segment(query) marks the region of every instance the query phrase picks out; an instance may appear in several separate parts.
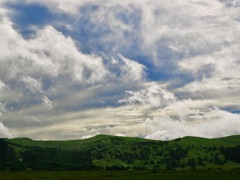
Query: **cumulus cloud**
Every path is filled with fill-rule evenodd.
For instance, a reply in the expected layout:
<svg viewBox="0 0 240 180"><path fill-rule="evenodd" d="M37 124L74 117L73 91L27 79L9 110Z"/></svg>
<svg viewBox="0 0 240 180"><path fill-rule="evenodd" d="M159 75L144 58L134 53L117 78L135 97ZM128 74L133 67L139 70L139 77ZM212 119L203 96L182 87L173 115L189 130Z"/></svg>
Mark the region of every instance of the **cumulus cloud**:
<svg viewBox="0 0 240 180"><path fill-rule="evenodd" d="M102 80L107 72L102 62L101 58L89 55L85 55L80 52L75 45L73 41L70 37L66 37L61 33L56 30L52 27L48 26L43 29L38 31L35 37L28 40L23 39L17 31L13 29L11 22L7 20L2 20L0 29L3 35L5 36L1 36L1 45L2 49L1 58L1 63L10 64L11 63L12 65L8 67L1 66L1 72L6 74L2 75L3 79L8 80L16 76L27 75L46 76L50 76L54 78L58 76L63 75L68 76L72 80L78 82L90 83L94 83ZM28 82L30 79L33 84L33 77L28 77L28 80L24 77L23 81ZM13 53L12 49L16 49Z"/></svg>
<svg viewBox="0 0 240 180"><path fill-rule="evenodd" d="M8 92L4 93L5 102L9 107L22 109L11 103L16 102L23 107L27 104L29 105L42 102L49 107L51 106L51 96L64 94L67 89L77 85L82 87L98 83L99 82L103 82L108 72L108 71L105 67L101 58L93 55L87 55L83 54L79 51L70 37L66 37L51 26L46 26L45 28L38 31L35 36L29 39L25 39L14 29L11 21L6 16L1 20L0 31L2 35L0 45L2 49L0 56L0 70L1 90L8 88Z"/></svg>

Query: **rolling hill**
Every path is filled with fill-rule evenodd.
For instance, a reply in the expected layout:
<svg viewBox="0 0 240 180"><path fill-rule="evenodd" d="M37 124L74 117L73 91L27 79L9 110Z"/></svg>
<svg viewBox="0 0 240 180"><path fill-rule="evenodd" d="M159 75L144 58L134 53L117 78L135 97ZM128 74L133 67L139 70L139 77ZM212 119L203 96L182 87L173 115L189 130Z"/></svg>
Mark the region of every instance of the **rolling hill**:
<svg viewBox="0 0 240 180"><path fill-rule="evenodd" d="M231 170L240 169L240 135L214 139L210 139L195 137L186 137L168 141L159 141L127 137L119 137L107 135L99 135L88 139L64 141L38 141L27 138L4 139L0 139L0 171L33 170L85 170L90 169L109 170L132 169L154 169L167 170L171 169L178 170Z"/></svg>

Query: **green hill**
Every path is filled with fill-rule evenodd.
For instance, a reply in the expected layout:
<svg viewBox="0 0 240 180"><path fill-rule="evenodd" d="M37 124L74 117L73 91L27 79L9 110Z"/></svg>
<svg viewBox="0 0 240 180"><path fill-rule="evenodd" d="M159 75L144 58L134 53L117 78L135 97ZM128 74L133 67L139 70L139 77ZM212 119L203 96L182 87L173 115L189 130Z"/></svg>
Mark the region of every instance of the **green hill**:
<svg viewBox="0 0 240 180"><path fill-rule="evenodd" d="M138 138L120 137L105 135L99 135L92 138L81 140L59 141L37 141L26 138L4 139L0 139L0 170L4 171L13 170L72 170L95 169L155 169L194 170L229 170L240 169L240 135L214 139L210 139L195 137L186 137L168 141L161 141L149 140Z"/></svg>

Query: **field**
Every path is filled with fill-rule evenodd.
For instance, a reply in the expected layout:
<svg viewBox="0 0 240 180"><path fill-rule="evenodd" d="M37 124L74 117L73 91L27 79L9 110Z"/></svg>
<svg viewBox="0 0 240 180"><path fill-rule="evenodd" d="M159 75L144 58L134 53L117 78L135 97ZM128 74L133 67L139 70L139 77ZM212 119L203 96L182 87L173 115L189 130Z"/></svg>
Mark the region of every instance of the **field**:
<svg viewBox="0 0 240 180"><path fill-rule="evenodd" d="M18 172L0 172L0 180L65 180L94 179L121 179L128 180L137 179L142 180L146 179L151 180L158 179L165 179L169 180L182 179L187 180L185 179L203 180L201 179L207 180L211 180L215 179L222 180L235 180L239 179L240 175L240 171L224 172L213 171L211 172L203 172L181 171L152 171L148 170L140 171L129 170L125 171L34 171L26 172L28 171Z"/></svg>

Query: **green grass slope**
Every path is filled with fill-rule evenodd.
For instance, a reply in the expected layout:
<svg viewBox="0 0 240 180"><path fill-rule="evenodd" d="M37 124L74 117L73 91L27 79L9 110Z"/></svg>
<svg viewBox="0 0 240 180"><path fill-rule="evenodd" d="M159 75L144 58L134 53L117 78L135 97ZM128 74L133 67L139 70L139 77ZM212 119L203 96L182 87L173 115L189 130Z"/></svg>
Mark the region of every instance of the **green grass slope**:
<svg viewBox="0 0 240 180"><path fill-rule="evenodd" d="M99 135L88 139L64 141L37 141L26 138L4 139L0 139L0 170L6 171L9 170L20 170L24 169L33 170L68 170L91 169L107 169L111 170L124 169L156 169L164 170L168 169L181 170L210 170L214 169L221 170L231 170L240 168L240 135L214 139L210 139L195 137L186 137L168 141L159 141L127 137L120 137L105 135Z"/></svg>

